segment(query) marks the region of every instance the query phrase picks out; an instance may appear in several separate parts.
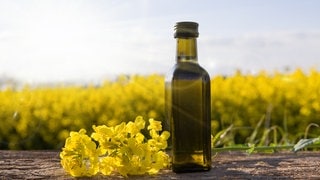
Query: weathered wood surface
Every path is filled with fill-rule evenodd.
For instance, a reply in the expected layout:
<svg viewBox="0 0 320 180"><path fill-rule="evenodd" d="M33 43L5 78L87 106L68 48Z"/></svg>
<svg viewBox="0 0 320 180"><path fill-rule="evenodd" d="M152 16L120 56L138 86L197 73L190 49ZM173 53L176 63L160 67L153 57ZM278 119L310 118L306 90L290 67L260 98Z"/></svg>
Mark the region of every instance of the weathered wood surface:
<svg viewBox="0 0 320 180"><path fill-rule="evenodd" d="M213 158L212 170L208 172L176 174L169 170L163 170L159 175L153 176L130 176L129 179L235 179L291 179L295 178L300 179L304 178L313 179L320 179L320 152L297 152L299 153L286 152L270 154L254 154L248 155L244 153L236 152L231 153L220 153ZM59 152L55 151L0 151L0 179L74 179L65 173L60 164L59 156ZM123 179L123 177L119 176L106 177L101 175L93 178L94 179Z"/></svg>

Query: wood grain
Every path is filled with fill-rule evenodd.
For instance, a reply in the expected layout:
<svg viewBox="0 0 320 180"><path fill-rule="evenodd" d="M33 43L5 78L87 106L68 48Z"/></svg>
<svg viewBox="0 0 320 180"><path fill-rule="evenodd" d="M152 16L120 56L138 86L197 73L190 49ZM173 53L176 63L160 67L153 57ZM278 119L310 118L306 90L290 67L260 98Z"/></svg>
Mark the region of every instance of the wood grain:
<svg viewBox="0 0 320 180"><path fill-rule="evenodd" d="M295 153L289 152L285 152L269 154L254 154L250 155L240 152L233 152L231 153L220 153L214 157L211 171L206 172L177 174L168 169L161 171L159 175L153 176L146 175L144 176L130 176L130 179L232 179L236 178L245 179L299 179L303 178L320 179L320 152L301 152ZM12 151L0 150L0 179L75 179L65 173L60 164L59 153L58 151ZM110 177L98 175L91 179L123 179L123 177L116 175Z"/></svg>

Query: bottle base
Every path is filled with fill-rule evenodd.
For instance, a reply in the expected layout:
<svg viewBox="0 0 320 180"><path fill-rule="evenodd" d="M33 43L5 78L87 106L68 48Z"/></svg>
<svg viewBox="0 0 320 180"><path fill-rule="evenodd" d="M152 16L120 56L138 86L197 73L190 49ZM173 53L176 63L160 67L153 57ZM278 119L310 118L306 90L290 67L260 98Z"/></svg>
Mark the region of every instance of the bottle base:
<svg viewBox="0 0 320 180"><path fill-rule="evenodd" d="M182 173L195 172L210 171L211 167L212 166L202 166L198 164L190 163L188 164L179 165L174 165L173 163L172 167L172 171L176 173Z"/></svg>

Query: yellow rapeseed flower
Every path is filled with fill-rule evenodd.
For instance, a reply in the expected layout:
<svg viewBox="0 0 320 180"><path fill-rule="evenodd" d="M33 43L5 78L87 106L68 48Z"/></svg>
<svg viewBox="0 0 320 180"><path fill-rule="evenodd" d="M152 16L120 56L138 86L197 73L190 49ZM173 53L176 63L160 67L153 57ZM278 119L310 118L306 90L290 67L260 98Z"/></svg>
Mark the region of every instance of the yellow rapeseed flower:
<svg viewBox="0 0 320 180"><path fill-rule="evenodd" d="M77 177L86 176L93 176L99 172L105 175L110 175L114 173L120 173L122 176L147 174L155 174L161 169L167 167L169 164L169 156L164 151L167 146L167 140L170 135L166 130L159 135L159 131L161 130L161 122L151 119L149 120L150 124L148 127L151 139L146 139L145 137L140 131L145 128L145 120L139 115L134 122L122 123L114 127L110 127L103 125L97 126L93 126L94 131L89 138L84 129L82 129L78 132L71 132L69 137L66 140L65 146L60 154L61 159L61 163L64 169L73 176ZM97 147L94 141L99 145Z"/></svg>

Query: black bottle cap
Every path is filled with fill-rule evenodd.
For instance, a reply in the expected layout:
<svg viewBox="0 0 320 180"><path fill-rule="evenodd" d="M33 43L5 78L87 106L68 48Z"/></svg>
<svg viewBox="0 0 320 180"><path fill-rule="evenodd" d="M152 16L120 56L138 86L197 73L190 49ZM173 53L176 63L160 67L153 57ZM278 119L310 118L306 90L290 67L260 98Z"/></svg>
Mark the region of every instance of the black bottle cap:
<svg viewBox="0 0 320 180"><path fill-rule="evenodd" d="M186 37L184 38L193 37L197 37L199 36L198 27L199 26L198 23L194 22L185 21L183 22L177 22L174 28L175 30L174 37L177 38Z"/></svg>

